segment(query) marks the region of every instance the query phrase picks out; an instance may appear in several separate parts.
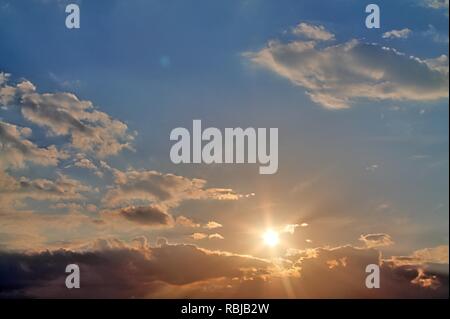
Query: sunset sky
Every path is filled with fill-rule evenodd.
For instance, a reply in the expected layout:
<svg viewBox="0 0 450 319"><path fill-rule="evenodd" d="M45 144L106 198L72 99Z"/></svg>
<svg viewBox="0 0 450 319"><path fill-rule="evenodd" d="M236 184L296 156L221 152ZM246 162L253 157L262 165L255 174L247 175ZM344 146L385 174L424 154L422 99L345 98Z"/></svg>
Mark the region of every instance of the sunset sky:
<svg viewBox="0 0 450 319"><path fill-rule="evenodd" d="M449 191L448 0L418 0L376 1L381 10L381 29L366 29L366 2L354 0L316 1L211 0L135 1L0 0L0 297L60 297L183 298L187 297L314 298L358 298L371 297L448 298ZM173 164L169 158L171 130L179 126L191 130L193 120L200 119L204 127L231 128L279 128L279 161L276 175L259 175L258 164ZM82 288L68 291L64 285L66 264L80 264ZM81 6L81 29L65 28L65 5L74 2ZM365 288L365 267L369 264L381 265L381 289Z"/></svg>

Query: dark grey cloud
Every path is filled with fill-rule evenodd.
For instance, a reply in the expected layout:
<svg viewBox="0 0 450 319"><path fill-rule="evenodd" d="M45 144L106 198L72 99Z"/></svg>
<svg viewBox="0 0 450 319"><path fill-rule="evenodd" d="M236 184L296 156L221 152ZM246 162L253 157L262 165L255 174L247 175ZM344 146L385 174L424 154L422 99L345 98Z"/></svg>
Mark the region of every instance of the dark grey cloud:
<svg viewBox="0 0 450 319"><path fill-rule="evenodd" d="M119 211L120 215L129 220L136 223L146 225L168 225L172 223L172 217L162 209L156 206L150 206L142 207L144 206L138 207L131 206L122 209Z"/></svg>
<svg viewBox="0 0 450 319"><path fill-rule="evenodd" d="M166 244L153 248L147 247L133 248L115 240L103 240L96 245L92 251L77 252L64 250L50 251L29 254L8 252L0 252L0 297L7 297L81 297L145 297L161 282L172 285L183 285L214 278L227 277L232 278L246 276L252 277L262 273L268 273L269 262L252 257L212 252L189 245L172 245ZM65 266L72 263L79 265L81 272L81 289L68 290L65 286Z"/></svg>
<svg viewBox="0 0 450 319"><path fill-rule="evenodd" d="M92 245L78 251L60 250L26 254L25 253L0 252L0 293L2 297L65 297L69 298L82 297L119 297L123 298L138 297L201 297L218 298L222 297L273 298L287 297L306 298L448 298L448 264L408 264L398 265L391 261L383 261L376 249L364 249L347 246L335 248L321 248L298 252L297 256L291 256L292 261L286 260L275 263L253 257L205 250L192 245L170 245L165 239L156 247L151 247L141 238L133 242L135 247L115 239L99 240ZM65 275L64 270L66 265L72 263L79 264L81 271L81 288L69 290L64 286ZM365 267L369 264L381 264L381 289L366 289L365 284Z"/></svg>

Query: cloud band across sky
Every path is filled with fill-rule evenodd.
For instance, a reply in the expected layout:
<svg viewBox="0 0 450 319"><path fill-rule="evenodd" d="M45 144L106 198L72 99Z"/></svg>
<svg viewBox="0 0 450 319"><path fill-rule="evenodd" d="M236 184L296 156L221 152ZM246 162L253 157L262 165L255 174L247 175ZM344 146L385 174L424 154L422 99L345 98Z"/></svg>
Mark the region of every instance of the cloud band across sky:
<svg viewBox="0 0 450 319"><path fill-rule="evenodd" d="M383 260L377 250L370 248L357 248L350 246L299 251L277 262L241 255L202 249L192 245L170 244L162 240L160 246L150 246L142 236L128 243L115 239L99 240L76 250L60 250L29 254L2 252L0 266L0 297L23 297L74 298L79 297L128 298L135 297L182 298L186 296L204 298L384 298L426 297L445 298L448 294L448 279L443 262L449 262L445 247L433 255L414 254L415 259L403 259L402 264L395 259ZM83 272L83 288L69 290L64 287L64 275L60 270L70 263L77 263ZM382 289L368 290L365 286L365 267L369 264L379 264L382 268ZM184 266L180 272L180 261Z"/></svg>

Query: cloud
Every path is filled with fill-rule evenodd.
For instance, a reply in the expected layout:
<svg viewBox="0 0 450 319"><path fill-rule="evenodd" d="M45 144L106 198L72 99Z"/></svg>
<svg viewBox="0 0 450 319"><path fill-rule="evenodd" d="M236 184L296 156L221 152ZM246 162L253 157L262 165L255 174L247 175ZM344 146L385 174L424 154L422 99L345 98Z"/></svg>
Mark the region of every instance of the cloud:
<svg viewBox="0 0 450 319"><path fill-rule="evenodd" d="M67 154L61 152L53 145L49 146L45 148L41 148L27 139L32 133L31 129L24 127L19 127L15 125L4 122L0 120L0 167L5 168L9 167L18 168L25 166L25 162L31 162L39 165L48 166L56 166L61 158L67 158Z"/></svg>
<svg viewBox="0 0 450 319"><path fill-rule="evenodd" d="M437 275L427 273L424 269L419 268L417 277L412 280L412 284L413 283L425 288L437 289L440 287L441 283L438 279Z"/></svg>
<svg viewBox="0 0 450 319"><path fill-rule="evenodd" d="M446 34L439 32L433 25L429 24L428 27L428 29L426 31L422 32L422 35L428 38L437 43L444 44L448 44L449 42L449 38L448 33Z"/></svg>
<svg viewBox="0 0 450 319"><path fill-rule="evenodd" d="M413 252L412 257L416 259L421 261L421 263L433 263L448 264L449 262L449 249L448 245L443 245L432 248L426 248Z"/></svg>
<svg viewBox="0 0 450 319"><path fill-rule="evenodd" d="M189 237L195 240L212 239L218 239L222 240L225 239L221 234L217 233L210 234L202 233L197 232L190 235Z"/></svg>
<svg viewBox="0 0 450 319"><path fill-rule="evenodd" d="M223 236L218 233L213 233L215 234L211 234L207 237L210 239L218 239L223 240L224 238Z"/></svg>
<svg viewBox="0 0 450 319"><path fill-rule="evenodd" d="M43 179L30 179L23 177L17 179L9 175L4 172L0 171L0 191L3 199L13 200L27 198L38 200L63 201L66 200L79 200L84 199L83 193L93 192L95 191L91 187L80 182L61 173L57 173L57 176L55 180Z"/></svg>
<svg viewBox="0 0 450 319"><path fill-rule="evenodd" d="M379 234L371 234L361 235L359 239L360 241L364 242L365 246L369 248L380 247L389 246L393 244L395 244L394 243L390 235L382 233L377 233Z"/></svg>
<svg viewBox="0 0 450 319"><path fill-rule="evenodd" d="M449 0L423 0L424 3L427 7L435 9L448 9L449 7Z"/></svg>
<svg viewBox="0 0 450 319"><path fill-rule="evenodd" d="M136 223L144 225L149 225L166 226L172 223L172 217L167 213L158 207L156 206L138 207L130 206L132 207L127 207L120 210L120 215L129 220Z"/></svg>
<svg viewBox="0 0 450 319"><path fill-rule="evenodd" d="M76 251L60 250L26 254L0 252L0 293L3 297L17 295L29 296L66 297L84 296L99 297L117 297L128 298L132 296L144 297L162 282L174 285L181 285L213 278L227 277L229 278L246 276L250 278L259 274L268 272L269 262L256 258L227 253L204 250L191 245L170 245L166 242L158 247L148 247L142 240L134 241L134 245L126 244L116 239L98 240L88 247L82 248ZM70 263L76 263L81 267L83 288L70 291L64 287L65 266ZM180 260L183 260L182 272L180 268Z"/></svg>
<svg viewBox="0 0 450 319"><path fill-rule="evenodd" d="M348 246L344 246L330 249L324 248L315 249L314 254L309 253L309 257L303 258L301 263L304 288L312 290L313 296L321 298L327 296L338 295L343 298L359 296L358 298L369 298L373 297L398 298L402 296L403 298L423 296L434 293L424 289L413 281L420 273L420 267L407 269L399 267L394 267L382 260L378 251L372 248L361 249ZM365 279L367 275L364 268L369 264L376 264L380 265L381 283L380 289L370 289L365 288ZM448 277L448 273L439 273L439 281L443 283L441 294L448 290L448 286L445 282ZM328 283L337 281L345 281L345 291L342 291L340 287ZM317 287L324 286L324 289L314 289L314 284Z"/></svg>
<svg viewBox="0 0 450 319"><path fill-rule="evenodd" d="M290 260L280 260L275 264L267 260L225 252L205 250L192 245L173 245L164 240L156 247L151 247L145 238L141 237L126 243L114 238L97 240L88 245L81 246L77 249L22 253L14 252L0 252L0 292L3 297L15 296L49 298L93 298L129 298L133 297L166 298L287 298L422 298L426 297L448 298L448 266L433 270L426 266L397 266L380 258L380 253L374 249L360 249L349 246L330 248L318 248L300 252ZM66 289L64 285L66 264L79 264L82 275L81 289ZM365 284L367 264L379 264L381 268L381 289L366 289Z"/></svg>
<svg viewBox="0 0 450 319"><path fill-rule="evenodd" d="M187 217L183 216L180 216L176 217L176 224L184 227L195 228L197 228L201 226L200 224L194 222L194 221Z"/></svg>
<svg viewBox="0 0 450 319"><path fill-rule="evenodd" d="M75 167L84 168L92 170L96 170L97 168L93 162L86 158L80 158L82 159L77 159L77 160L74 164Z"/></svg>
<svg viewBox="0 0 450 319"><path fill-rule="evenodd" d="M7 236L1 240L0 250L4 244L10 249L16 248L20 249L32 247L39 247L44 243L49 244L45 240L69 227L72 231L78 231L78 227L82 222L85 226L85 231L93 221L88 217L81 214L81 211L88 212L88 205L81 205L76 203L86 199L86 194L97 192L93 188L58 172L55 179L31 179L24 177L14 177L4 171L0 170L0 234ZM50 210L56 209L69 211L67 213L56 214L46 211L37 213L28 208L27 198L36 201L49 201L55 204L47 206ZM64 236L68 236L68 232L64 230Z"/></svg>
<svg viewBox="0 0 450 319"><path fill-rule="evenodd" d="M88 204L76 202L60 202L50 205L49 208L50 208L61 211L66 211L76 213L83 212L96 213L98 209L96 205L92 204Z"/></svg>
<svg viewBox="0 0 450 319"><path fill-rule="evenodd" d="M6 73L2 72L0 72L0 85L3 85L8 79L8 78L10 75Z"/></svg>
<svg viewBox="0 0 450 319"><path fill-rule="evenodd" d="M114 168L103 157L117 154L121 150L129 147L134 135L130 133L126 124L97 109L91 101L82 100L74 94L65 92L45 93L39 92L31 82L24 80L13 84L9 74L0 73L0 103L6 115L14 113L21 116L20 121L29 121L34 130L39 130L39 143L35 142L30 128L17 126L0 120L0 249L27 249L31 247L50 248L60 243L62 247L68 247L71 243L98 236L98 232L108 232L118 236L125 234L139 234L151 227L182 225L186 227L202 227L186 217L180 216L174 221L169 211L183 201L190 200L234 200L255 195L241 195L228 188L206 188L206 180L153 171L130 169L124 172ZM68 175L79 170L73 168L87 169L100 177L107 173L106 181L113 175L113 185L98 189ZM13 169L24 168L28 163L58 167L54 173L47 169L32 174L43 178L21 176L22 172ZM42 136L58 142L58 147L41 142ZM212 234L210 239L221 239L221 234ZM218 227L218 223L211 222L208 227ZM74 227L68 231L69 225Z"/></svg>
<svg viewBox="0 0 450 319"><path fill-rule="evenodd" d="M282 230L282 232L288 233L290 234L294 234L296 228L302 226L300 225L298 224L287 224L287 226L286 224ZM306 227L308 225L306 223L303 224L306 224L306 226L301 225L304 226L302 227Z"/></svg>
<svg viewBox="0 0 450 319"><path fill-rule="evenodd" d="M73 241L80 241L80 230L87 232L91 231L95 233L101 229L102 225L97 224L93 218L84 214L86 207L75 207L81 205L73 204L67 204L62 208L63 203L58 203L59 209L68 210L68 212L61 211L56 214L53 212L36 212L25 210L18 210L10 209L2 205L0 207L0 251L4 250L13 251L44 250L64 247L65 245L73 246ZM83 236L83 241L89 240L90 236Z"/></svg>
<svg viewBox="0 0 450 319"><path fill-rule="evenodd" d="M334 39L335 35L326 30L324 26L320 25L313 25L305 23L299 23L294 29L293 27L292 33L295 35L299 36L303 36L308 39L323 41L335 40Z"/></svg>
<svg viewBox="0 0 450 319"><path fill-rule="evenodd" d="M104 174L96 164L90 159L86 157L86 154L81 153L77 153L74 157L72 164L65 166L65 168L75 167L78 168L86 169L92 171L95 175L99 177L103 177L105 175ZM101 161L100 167L105 168L104 166L105 162Z"/></svg>
<svg viewBox="0 0 450 319"><path fill-rule="evenodd" d="M406 28L399 30L393 30L383 33L382 37L385 38L401 38L405 39L409 37L412 32L410 29Z"/></svg>
<svg viewBox="0 0 450 319"><path fill-rule="evenodd" d="M200 240L208 238L208 234L202 233L194 233L190 235L191 238L195 240Z"/></svg>
<svg viewBox="0 0 450 319"><path fill-rule="evenodd" d="M333 109L343 109L348 108L358 99L408 101L429 101L448 98L448 66L432 67L436 59L427 60L409 56L390 48L371 43L365 43L354 39L344 43L326 46L318 45L317 41L306 41L298 40L288 43L284 43L277 41L270 41L266 47L256 52L247 52L243 55L256 65L269 70L284 78L290 80L293 84L304 88L312 101L326 108Z"/></svg>
<svg viewBox="0 0 450 319"><path fill-rule="evenodd" d="M95 110L90 102L86 101L80 101L75 95L68 93L42 94L33 93L35 94L28 94L22 97L22 114L28 120L34 123L50 130L50 132L56 135L69 135L72 140L71 146L81 150L94 153L100 157L104 157L110 155L114 155L127 148L131 149L130 142L134 137L127 133L127 125L121 121L115 120L105 113Z"/></svg>
<svg viewBox="0 0 450 319"><path fill-rule="evenodd" d="M12 75L8 73L0 72L0 106L5 106L11 103L15 100L18 95L34 91L35 89L34 85L28 81L23 81L15 86L11 86L7 84L11 76Z"/></svg>
<svg viewBox="0 0 450 319"><path fill-rule="evenodd" d="M114 170L115 182L115 186L106 193L103 202L112 205L117 205L134 201L143 201L157 203L166 207L172 207L178 205L179 201L201 199L230 200L238 200L240 196L230 189L210 188L205 188L206 181L201 179L194 179L172 174L165 174L155 171L132 169L124 172L118 170Z"/></svg>
<svg viewBox="0 0 450 319"><path fill-rule="evenodd" d="M377 164L372 164L368 166L365 169L365 170L373 172L377 170L377 168L378 170L380 166Z"/></svg>
<svg viewBox="0 0 450 319"><path fill-rule="evenodd" d="M407 256L394 256L388 260L397 266L420 265L428 263L429 264L449 264L449 258L448 254L449 250L448 244L435 247L431 248L426 248L414 251L411 255Z"/></svg>
<svg viewBox="0 0 450 319"><path fill-rule="evenodd" d="M204 228L208 229L212 229L221 228L222 226L223 225L219 223L214 221L209 221L208 223L204 225Z"/></svg>
<svg viewBox="0 0 450 319"><path fill-rule="evenodd" d="M47 130L51 134L57 136L70 136L70 145L76 149L92 153L99 157L104 157L117 154L124 149L132 149L131 144L135 136L128 132L127 124L112 118L107 114L96 109L90 101L79 100L77 96L71 93L60 92L54 93L37 93L36 88L30 81L24 81L12 87L6 84L9 77L2 73L2 83L0 89L0 103L7 106L16 105L20 108L22 114L25 119Z"/></svg>

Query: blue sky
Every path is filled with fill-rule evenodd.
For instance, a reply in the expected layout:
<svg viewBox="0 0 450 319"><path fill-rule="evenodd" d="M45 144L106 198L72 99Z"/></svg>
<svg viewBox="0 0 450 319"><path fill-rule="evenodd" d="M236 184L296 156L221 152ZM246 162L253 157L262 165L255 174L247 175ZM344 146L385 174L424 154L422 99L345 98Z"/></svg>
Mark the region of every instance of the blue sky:
<svg viewBox="0 0 450 319"><path fill-rule="evenodd" d="M253 254L255 229L307 222L310 226L287 239L291 249L357 244L361 234L390 234L395 244L380 248L388 255L407 255L416 250L448 244L448 153L448 93L442 91L443 73L429 66L440 56L448 83L448 7L432 8L440 1L426 0L376 1L381 9L381 29L365 28L365 2L349 0L325 1L269 1L247 0L215 1L142 1L79 1L81 12L81 29L71 31L64 26L66 1L46 0L19 1L0 0L0 72L11 74L8 81L13 86L26 79L41 93L71 92L81 100L91 101L96 108L127 125L129 135L136 135L131 143L134 150L125 149L105 158L73 148L66 135L50 133L35 121L24 118L19 108L5 107L0 111L0 119L11 124L32 129L31 141L43 149L52 145L71 154L53 166L42 166L31 163L21 167L3 167L9 177L56 180L58 171L95 189L83 198L81 215L100 221L110 209L103 199L112 188L120 186L114 178L130 169L204 179L210 188L227 188L238 194L256 194L249 199L226 201L181 199L177 204L162 203L173 218L184 216L197 223L220 222L223 240L194 240L189 236L196 230L175 228L121 228L116 225L99 230L82 222L69 233L57 227L48 235L39 234L43 246L54 247L58 242L73 243L104 236L116 236L125 240L143 234L153 241L162 236L173 242L197 243L201 247ZM280 138L279 172L272 176L259 175L256 165L176 165L169 162L170 132L175 127L191 127L193 119L201 119L206 127L278 127ZM371 73L392 74L392 86L377 97L367 93L376 82L361 88L348 74L361 72L357 61L339 66L339 61L348 61L345 54L330 67L303 69L294 59L306 59L288 43L306 43L307 39L296 36L292 30L301 23L322 28L335 36L331 42L316 40L313 53L319 56L322 49L340 48L354 39L361 45L349 50L353 59L365 59ZM68 210L58 210L57 204L81 204L67 199L51 200L30 196L16 209L38 214L68 214ZM78 153L82 153L98 167L104 159L112 169L104 169L100 178L90 170L69 167ZM305 84L302 72L315 72L325 75L323 88L317 90ZM334 98L350 101L347 107L333 109L313 99L318 95L327 100ZM410 29L407 38L382 38L385 31ZM389 55L383 47L418 58L421 63L394 53ZM21 240L14 241L14 233L4 230L12 241L3 245L20 246ZM346 74L333 83L331 76ZM271 65L266 56L272 57L277 65ZM277 67L288 67L282 73ZM359 89L366 93L353 93Z"/></svg>

